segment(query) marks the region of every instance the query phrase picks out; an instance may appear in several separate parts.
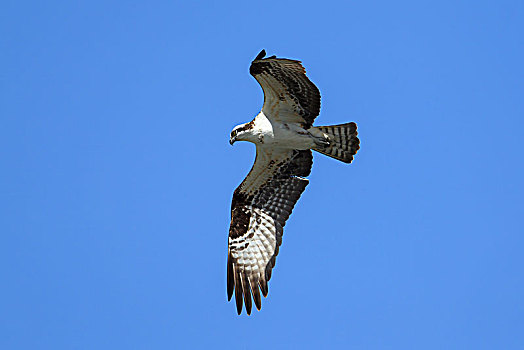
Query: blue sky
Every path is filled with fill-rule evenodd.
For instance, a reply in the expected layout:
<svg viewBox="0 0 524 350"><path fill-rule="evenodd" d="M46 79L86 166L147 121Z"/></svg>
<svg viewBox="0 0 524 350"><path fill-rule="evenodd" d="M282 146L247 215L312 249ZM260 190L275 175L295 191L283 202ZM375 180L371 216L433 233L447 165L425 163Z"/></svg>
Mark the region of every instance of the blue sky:
<svg viewBox="0 0 524 350"><path fill-rule="evenodd" d="M524 345L524 272L522 208L524 170L522 132L524 125L524 5L522 1L196 2L160 1L21 2L5 1L0 6L0 224L2 241L0 259L0 349L31 349L312 348L391 349L522 349ZM254 146L244 143L228 144L231 127L250 120L260 110L263 94L248 72L249 63L263 47L271 55L300 59L322 94L322 109L317 125L357 121L362 148L349 166L316 153L310 183L287 224L281 249L262 311L237 317L234 304L226 301L226 257L231 195L253 164Z"/></svg>

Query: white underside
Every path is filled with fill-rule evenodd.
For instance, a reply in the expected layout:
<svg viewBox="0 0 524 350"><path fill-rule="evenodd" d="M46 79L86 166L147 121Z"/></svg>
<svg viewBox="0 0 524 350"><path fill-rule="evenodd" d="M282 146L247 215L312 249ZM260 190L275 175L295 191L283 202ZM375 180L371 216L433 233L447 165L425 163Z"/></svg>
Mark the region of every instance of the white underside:
<svg viewBox="0 0 524 350"><path fill-rule="evenodd" d="M248 140L262 147L305 150L313 148L315 146L314 137L311 136L312 129L306 130L296 123L282 123L275 121L270 121L262 111L254 118L254 127L251 131Z"/></svg>

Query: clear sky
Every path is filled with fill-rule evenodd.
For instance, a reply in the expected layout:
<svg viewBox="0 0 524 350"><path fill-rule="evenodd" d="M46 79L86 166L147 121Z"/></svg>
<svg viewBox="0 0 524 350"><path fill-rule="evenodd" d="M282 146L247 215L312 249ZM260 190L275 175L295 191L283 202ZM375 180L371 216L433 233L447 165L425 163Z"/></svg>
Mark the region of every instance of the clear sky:
<svg viewBox="0 0 524 350"><path fill-rule="evenodd" d="M524 96L524 3L520 1L240 1L236 2L126 1L2 1L0 8L0 349L173 349L178 348L277 349L281 348L406 349L524 349L524 168L523 164ZM320 125L357 121L362 148L349 166L316 153L310 183L289 221L262 311L237 317L234 304L226 301L226 258L231 196L254 162L254 146L245 142L229 146L229 133L235 125L251 120L261 108L263 93L248 71L249 63L263 47L269 55L300 59L322 94L322 112L315 122Z"/></svg>

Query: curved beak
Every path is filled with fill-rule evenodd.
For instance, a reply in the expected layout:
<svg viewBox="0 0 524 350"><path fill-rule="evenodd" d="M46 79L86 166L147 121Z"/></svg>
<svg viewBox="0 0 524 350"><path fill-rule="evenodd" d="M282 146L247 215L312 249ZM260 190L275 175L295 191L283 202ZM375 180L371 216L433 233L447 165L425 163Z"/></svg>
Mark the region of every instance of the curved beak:
<svg viewBox="0 0 524 350"><path fill-rule="evenodd" d="M236 139L237 138L232 137L234 138L230 138L230 142L229 140L230 145L233 145L235 143Z"/></svg>

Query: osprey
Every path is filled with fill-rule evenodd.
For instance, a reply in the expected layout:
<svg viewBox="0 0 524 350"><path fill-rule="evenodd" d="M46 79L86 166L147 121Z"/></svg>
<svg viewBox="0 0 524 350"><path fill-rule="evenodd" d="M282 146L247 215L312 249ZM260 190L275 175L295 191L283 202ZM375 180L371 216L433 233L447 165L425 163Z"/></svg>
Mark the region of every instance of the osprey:
<svg viewBox="0 0 524 350"><path fill-rule="evenodd" d="M256 158L252 169L244 180L234 192L231 207L231 221L229 233L227 271L227 285L228 301L235 292L237 312L241 314L244 300L247 314L251 313L253 299L256 307L260 311L261 303L260 291L265 298L268 292L268 284L282 240L283 228L294 206L309 182L306 178L310 173L312 165L312 149L346 163L350 163L359 148L356 124L352 122L338 125L313 127L313 122L320 111L320 94L318 89L308 78L300 61L273 56L265 58L266 53L263 49L251 64L250 73L262 87L264 94L264 103L261 111L252 121L235 127L230 136L230 145L237 141L248 141L256 144Z"/></svg>

